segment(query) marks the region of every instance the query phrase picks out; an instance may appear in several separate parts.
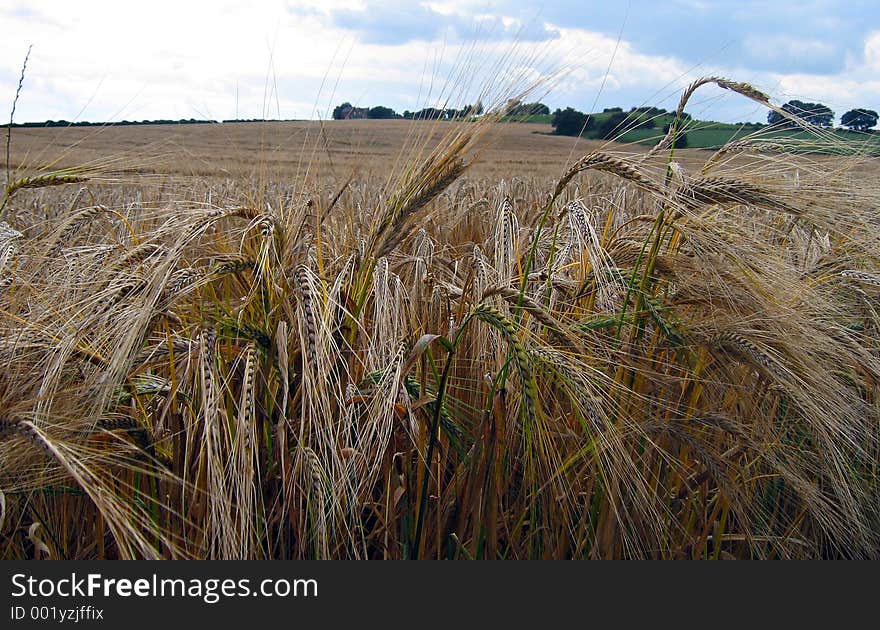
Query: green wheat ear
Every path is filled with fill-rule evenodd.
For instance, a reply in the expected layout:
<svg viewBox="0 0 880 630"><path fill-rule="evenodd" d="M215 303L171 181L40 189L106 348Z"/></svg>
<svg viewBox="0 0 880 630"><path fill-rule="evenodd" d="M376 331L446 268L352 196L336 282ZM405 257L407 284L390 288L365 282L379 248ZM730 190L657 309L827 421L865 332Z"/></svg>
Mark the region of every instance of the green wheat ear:
<svg viewBox="0 0 880 630"><path fill-rule="evenodd" d="M527 417L532 424L537 416L537 387L530 357L528 352L519 340L515 325L497 309L491 306L479 305L472 312L473 316L500 331L505 340L513 351L516 366L523 388L522 396L524 409Z"/></svg>

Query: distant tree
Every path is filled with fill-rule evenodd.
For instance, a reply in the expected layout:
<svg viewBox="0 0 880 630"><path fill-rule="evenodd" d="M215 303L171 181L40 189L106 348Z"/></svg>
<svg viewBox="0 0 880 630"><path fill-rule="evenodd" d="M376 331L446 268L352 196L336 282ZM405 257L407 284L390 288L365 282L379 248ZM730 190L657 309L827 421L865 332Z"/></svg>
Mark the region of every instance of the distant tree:
<svg viewBox="0 0 880 630"><path fill-rule="evenodd" d="M843 114L841 121L842 125L856 131L866 131L874 127L878 124L878 114L876 111L867 109L853 109Z"/></svg>
<svg viewBox="0 0 880 630"><path fill-rule="evenodd" d="M445 117L445 110L434 108L424 108L418 111L410 113L410 118L417 120L433 120Z"/></svg>
<svg viewBox="0 0 880 630"><path fill-rule="evenodd" d="M665 110L659 110L656 108L638 108L631 111L623 126L627 129L640 128L644 128L648 129L656 127L656 117L666 113Z"/></svg>
<svg viewBox="0 0 880 630"><path fill-rule="evenodd" d="M369 109L367 114L367 118L372 119L388 119L399 118L399 116L393 109L383 106L376 106Z"/></svg>
<svg viewBox="0 0 880 630"><path fill-rule="evenodd" d="M599 124L596 131L596 137L603 139L608 139L621 133L627 129L627 122L630 118L630 114L622 112L614 112Z"/></svg>
<svg viewBox="0 0 880 630"><path fill-rule="evenodd" d="M473 116L477 116L484 113L484 107L481 101L478 101L472 105L464 105L461 109L451 108L440 108L428 107L414 112L407 110L402 115L403 119L426 120L442 120L465 119Z"/></svg>
<svg viewBox="0 0 880 630"><path fill-rule="evenodd" d="M545 104L537 102L531 103L523 103L517 99L510 99L504 107L504 115L512 117L526 118L531 116L546 115L550 115L550 109Z"/></svg>
<svg viewBox="0 0 880 630"><path fill-rule="evenodd" d="M610 108L604 108L602 113L614 113L623 112L623 109L620 107L612 107Z"/></svg>
<svg viewBox="0 0 880 630"><path fill-rule="evenodd" d="M555 134L577 136L592 128L594 124L592 119L585 114L568 106L565 110L557 109L553 114L551 122Z"/></svg>
<svg viewBox="0 0 880 630"><path fill-rule="evenodd" d="M548 115L551 113L548 106L539 102L532 103L527 103L521 106L516 115L525 116L537 116Z"/></svg>
<svg viewBox="0 0 880 630"><path fill-rule="evenodd" d="M345 102L335 107L333 111L332 116L334 120L340 120L346 118L345 114L353 108L350 102Z"/></svg>
<svg viewBox="0 0 880 630"><path fill-rule="evenodd" d="M641 114L646 117L654 117L663 115L669 113L664 109L651 106L642 106L640 107L635 107L631 108L630 112L638 114Z"/></svg>
<svg viewBox="0 0 880 630"><path fill-rule="evenodd" d="M505 116L515 116L517 111L521 108L523 104L521 100L517 99L509 99L505 105L503 111Z"/></svg>
<svg viewBox="0 0 880 630"><path fill-rule="evenodd" d="M832 126L834 118L834 112L826 105L819 103L814 103L804 102L797 100L791 100L783 105L782 109L797 118L801 119L804 123L824 127L828 127ZM767 120L769 124L785 127L790 127L797 126L796 122L789 119L775 111L769 111Z"/></svg>
<svg viewBox="0 0 880 630"><path fill-rule="evenodd" d="M809 123L823 127L830 127L833 125L835 116L833 111L826 105L819 103L805 103L804 112L804 116Z"/></svg>
<svg viewBox="0 0 880 630"><path fill-rule="evenodd" d="M449 110L452 114L452 118L467 118L480 115L484 112L484 109L481 101L477 101L474 105L467 104L458 110Z"/></svg>
<svg viewBox="0 0 880 630"><path fill-rule="evenodd" d="M344 103L336 108L333 113L334 119L339 120L364 119L368 118L369 108L352 106L348 103Z"/></svg>

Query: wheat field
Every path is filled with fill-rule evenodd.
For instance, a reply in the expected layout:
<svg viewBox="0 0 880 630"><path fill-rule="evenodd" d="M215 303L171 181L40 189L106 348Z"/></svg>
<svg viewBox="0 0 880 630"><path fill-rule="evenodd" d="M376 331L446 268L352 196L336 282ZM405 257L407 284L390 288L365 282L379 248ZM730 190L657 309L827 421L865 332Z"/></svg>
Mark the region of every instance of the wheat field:
<svg viewBox="0 0 880 630"><path fill-rule="evenodd" d="M484 559L561 558L880 558L878 439L880 379L880 199L875 158L813 156L754 137L716 151L675 151L675 130L654 150L548 136L549 126L479 122L362 121L14 130L0 237L0 558L220 558ZM711 77L684 92L679 114L692 93L708 81L771 108L766 96L746 85Z"/></svg>

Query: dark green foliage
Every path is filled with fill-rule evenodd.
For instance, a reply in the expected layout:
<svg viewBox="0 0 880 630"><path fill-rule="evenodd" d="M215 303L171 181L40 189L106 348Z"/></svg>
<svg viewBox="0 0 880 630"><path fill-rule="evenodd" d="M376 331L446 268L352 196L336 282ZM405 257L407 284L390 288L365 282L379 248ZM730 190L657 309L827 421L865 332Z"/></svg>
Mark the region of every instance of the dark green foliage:
<svg viewBox="0 0 880 630"><path fill-rule="evenodd" d="M554 112L551 124L554 129L554 133L558 135L565 135L578 136L591 129L594 125L593 120L584 113L574 109L568 106L565 110L558 109Z"/></svg>
<svg viewBox="0 0 880 630"><path fill-rule="evenodd" d="M332 116L334 120L339 120L344 118L344 112L352 108L351 103L345 102L335 107L333 111Z"/></svg>
<svg viewBox="0 0 880 630"><path fill-rule="evenodd" d="M631 108L630 113L634 116L638 115L641 118L652 118L668 114L667 110L660 108L649 106L644 106L640 107L635 107Z"/></svg>
<svg viewBox="0 0 880 630"><path fill-rule="evenodd" d="M783 105L782 109L787 112L800 119L805 123L822 127L829 127L833 124L834 116L834 112L826 105L819 103L814 103L804 102L797 100L791 100ZM775 111L769 111L767 120L770 125L776 125L782 127L796 127L796 123L785 117L781 114Z"/></svg>
<svg viewBox="0 0 880 630"><path fill-rule="evenodd" d="M415 112L404 112L404 118L416 120L429 120L446 119L454 117L454 114L450 114L450 110L428 107ZM451 110L452 112L456 112L456 110Z"/></svg>
<svg viewBox="0 0 880 630"><path fill-rule="evenodd" d="M610 139L614 136L619 135L630 127L626 122L631 119L629 114L622 112L618 112L610 115L597 126L595 137L602 139Z"/></svg>
<svg viewBox="0 0 880 630"><path fill-rule="evenodd" d="M368 118L369 108L356 107L347 102L346 102L334 108L332 116L334 120L359 119L363 119Z"/></svg>
<svg viewBox="0 0 880 630"><path fill-rule="evenodd" d="M424 108L418 111L412 112L405 110L402 116L404 119L421 120L446 120L461 119L480 115L484 113L484 107L479 100L477 103L464 105L461 109L451 108Z"/></svg>
<svg viewBox="0 0 880 630"><path fill-rule="evenodd" d="M551 113L549 107L542 103L537 102L531 103L523 103L519 100L515 99L510 99L505 107L505 116L526 118L530 116L537 116L548 115Z"/></svg>
<svg viewBox="0 0 880 630"><path fill-rule="evenodd" d="M878 114L876 111L867 109L853 109L843 114L841 121L842 125L856 131L866 131L876 126L878 122Z"/></svg>
<svg viewBox="0 0 880 630"><path fill-rule="evenodd" d="M392 109L384 106L376 106L369 109L367 114L367 118L372 119L392 119L401 117Z"/></svg>

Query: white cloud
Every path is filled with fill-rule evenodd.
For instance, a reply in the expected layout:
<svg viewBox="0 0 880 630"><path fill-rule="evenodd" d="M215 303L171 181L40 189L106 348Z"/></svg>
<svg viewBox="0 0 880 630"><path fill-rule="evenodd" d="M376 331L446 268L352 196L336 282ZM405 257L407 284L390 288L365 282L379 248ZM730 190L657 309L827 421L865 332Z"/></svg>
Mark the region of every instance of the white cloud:
<svg viewBox="0 0 880 630"><path fill-rule="evenodd" d="M19 109L22 120L72 116L95 95L93 103L84 114L85 119L109 116L134 98L131 107L147 116L166 117L172 108L189 118L197 113L188 109L187 103L207 103L217 117L234 115L236 84L240 94L254 90L262 95L267 75L319 80L332 68L331 63L345 37L342 33L326 33L312 17L300 16L294 21L281 2L262 3L260 12L239 3L221 5L160 1L134 12L125 12L104 3L88 2L78 3L68 25L61 29L44 17L48 12L46 2L33 2L26 14L7 9L0 17L3 32L12 36L0 38L0 59L4 60L3 94L9 94L11 78L16 78L27 44L34 44ZM36 89L56 93L58 100L46 111L46 101L36 96ZM264 103L247 102L245 116L260 116Z"/></svg>
<svg viewBox="0 0 880 630"><path fill-rule="evenodd" d="M769 75L775 81L774 94L780 102L792 99L811 101L819 101L828 105L834 110L838 117L850 109L864 107L875 109L880 108L880 52L880 31L874 31L865 38L862 57L848 56L845 71L836 75L795 73L784 74L774 73Z"/></svg>
<svg viewBox="0 0 880 630"><path fill-rule="evenodd" d="M758 57L763 56L779 58L789 60L806 57L813 59L825 59L836 54L837 48L829 42L781 34L775 35L763 35L748 35L744 41L746 47L750 49L752 56Z"/></svg>
<svg viewBox="0 0 880 630"><path fill-rule="evenodd" d="M880 31L874 31L866 39L864 47L864 62L867 70L875 74L880 72Z"/></svg>
<svg viewBox="0 0 880 630"><path fill-rule="evenodd" d="M82 120L203 117L228 118L238 116L312 117L344 99L364 105L386 104L401 109L437 104L431 100L450 91L445 78L457 79L462 101L468 101L489 83L500 83L499 75L524 83L559 69L567 70L544 100L553 107L571 105L582 110L597 106L653 104L673 107L683 86L700 75L716 73L753 83L780 97L827 102L839 113L850 107L877 107L880 94L880 31L872 32L864 42L864 54L850 56L845 73L820 75L758 71L742 65L749 60L724 60L712 67L694 66L671 55L645 54L637 39L624 39L618 44L616 37L539 19L536 27L559 35L547 41L411 42L400 45L365 44L327 19L328 10L366 8L365 0L266 0L257 9L240 2L187 2L159 0L135 9L84 0L59 19L56 3L45 0L4 4L0 13L0 99L11 103L24 54L29 43L34 44L16 120L73 119L83 107ZM834 44L781 33L748 40L754 55L820 56L833 54ZM761 109L726 91L701 90L693 105L722 120L761 119ZM504 2L435 0L424 4L440 15L489 15L505 25L523 25L523 13L506 15Z"/></svg>

